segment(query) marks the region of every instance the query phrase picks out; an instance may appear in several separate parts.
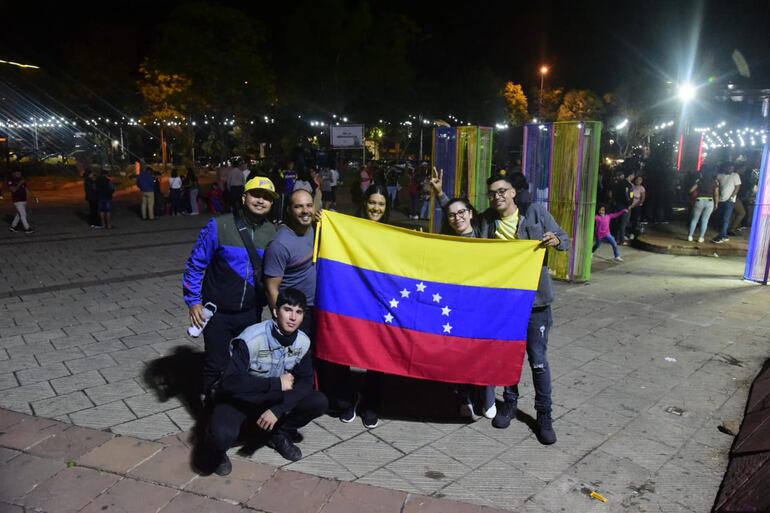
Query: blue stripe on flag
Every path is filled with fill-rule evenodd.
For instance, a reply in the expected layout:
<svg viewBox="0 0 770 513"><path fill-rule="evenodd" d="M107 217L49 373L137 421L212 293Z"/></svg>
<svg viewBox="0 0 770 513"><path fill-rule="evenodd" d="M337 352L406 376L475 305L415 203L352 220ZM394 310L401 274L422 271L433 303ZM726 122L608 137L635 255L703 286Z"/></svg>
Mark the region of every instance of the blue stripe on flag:
<svg viewBox="0 0 770 513"><path fill-rule="evenodd" d="M459 337L526 341L527 323L535 297L535 290L509 289L469 286L417 280L359 268L345 263L319 258L317 263L318 283L316 306L326 311L390 325L429 333Z"/></svg>

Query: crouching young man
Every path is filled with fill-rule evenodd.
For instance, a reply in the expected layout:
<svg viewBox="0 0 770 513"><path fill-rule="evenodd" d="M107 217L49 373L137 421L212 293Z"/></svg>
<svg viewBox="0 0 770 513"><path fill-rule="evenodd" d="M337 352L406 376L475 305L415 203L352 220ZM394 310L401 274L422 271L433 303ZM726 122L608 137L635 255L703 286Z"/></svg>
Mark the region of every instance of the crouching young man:
<svg viewBox="0 0 770 513"><path fill-rule="evenodd" d="M301 450L293 442L301 440L297 430L324 413L328 405L326 396L313 389L314 375L310 351L310 341L306 334L299 330L307 304L305 294L290 287L278 294L273 319L249 326L230 343L231 359L220 382L215 384L213 412L206 430L204 442L196 459L196 465L203 474L213 472L222 476L230 473L232 466L226 452L237 438L244 423L255 424L268 435L267 444L288 460L296 461L302 458Z"/></svg>

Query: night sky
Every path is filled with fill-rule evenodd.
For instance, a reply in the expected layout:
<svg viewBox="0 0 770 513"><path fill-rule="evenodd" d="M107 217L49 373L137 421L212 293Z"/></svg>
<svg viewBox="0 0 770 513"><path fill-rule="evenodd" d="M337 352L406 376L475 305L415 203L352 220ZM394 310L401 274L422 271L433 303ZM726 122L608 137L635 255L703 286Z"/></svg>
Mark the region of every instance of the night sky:
<svg viewBox="0 0 770 513"><path fill-rule="evenodd" d="M450 2L370 1L372 15L401 14L412 20L418 32L409 54L417 84L471 84L485 79L497 83L512 80L531 90L539 85L538 67L543 63L551 67L545 85L591 89L601 94L613 91L624 83L653 87L666 80L681 81L693 61L693 80L697 82L712 76L750 87L770 87L770 33L766 26L770 16L770 2L662 2L582 1L498 2L480 1L465 3L453 10ZM131 80L131 73L155 41L157 27L180 2L104 2L95 4L0 1L4 21L0 36L0 59L34 63L58 75L70 77L72 63L80 59L93 63L92 73ZM289 6L290 2L221 2L247 12L265 26L272 61L286 65L286 27L295 22L298 13ZM740 50L748 62L752 73L751 79L739 78L731 57L734 48ZM446 101L462 105L465 88L455 87ZM358 2L342 1L329 3L334 9L347 8ZM126 69L126 75L104 71L112 67Z"/></svg>

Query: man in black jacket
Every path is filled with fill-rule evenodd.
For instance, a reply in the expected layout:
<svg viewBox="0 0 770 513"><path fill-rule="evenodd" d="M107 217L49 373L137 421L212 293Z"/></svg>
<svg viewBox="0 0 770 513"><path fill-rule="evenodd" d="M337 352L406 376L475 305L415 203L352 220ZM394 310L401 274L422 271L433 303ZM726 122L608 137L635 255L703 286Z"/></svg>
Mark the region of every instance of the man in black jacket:
<svg viewBox="0 0 770 513"><path fill-rule="evenodd" d="M288 460L296 461L302 458L301 450L293 443L301 438L297 430L324 413L328 406L326 396L313 389L314 376L309 338L299 329L307 304L304 294L296 289L289 288L278 294L274 318L248 327L230 343L231 358L220 382L214 386L214 409L206 431L205 438L197 464L202 473L214 472L223 476L230 473L232 466L226 452L238 436L244 422L255 424L268 434L267 444Z"/></svg>
<svg viewBox="0 0 770 513"><path fill-rule="evenodd" d="M570 244L569 237L541 203L524 203L519 207L515 201L517 192L510 178L493 176L488 181L488 194L491 206L482 216L480 232L482 237L507 240L540 240L544 246L561 251L569 250ZM551 306L554 296L550 276L544 259L540 279L527 330L527 355L532 373L537 415L535 434L539 442L546 445L555 443L556 437L552 424L551 382L550 369L547 358L548 333L552 324ZM492 422L494 427L502 429L507 428L517 412L518 384L504 388L504 401Z"/></svg>

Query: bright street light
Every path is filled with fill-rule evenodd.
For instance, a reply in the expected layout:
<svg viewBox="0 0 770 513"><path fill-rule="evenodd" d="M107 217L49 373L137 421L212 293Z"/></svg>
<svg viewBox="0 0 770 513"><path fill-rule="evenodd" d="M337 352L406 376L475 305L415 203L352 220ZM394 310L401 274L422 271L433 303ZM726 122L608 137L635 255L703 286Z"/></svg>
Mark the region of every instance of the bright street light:
<svg viewBox="0 0 770 513"><path fill-rule="evenodd" d="M685 103L693 99L694 99L696 93L696 89L691 83L686 83L679 86L678 93L679 98Z"/></svg>
<svg viewBox="0 0 770 513"><path fill-rule="evenodd" d="M621 130L627 126L629 122L630 121L626 118L614 127L617 130Z"/></svg>

